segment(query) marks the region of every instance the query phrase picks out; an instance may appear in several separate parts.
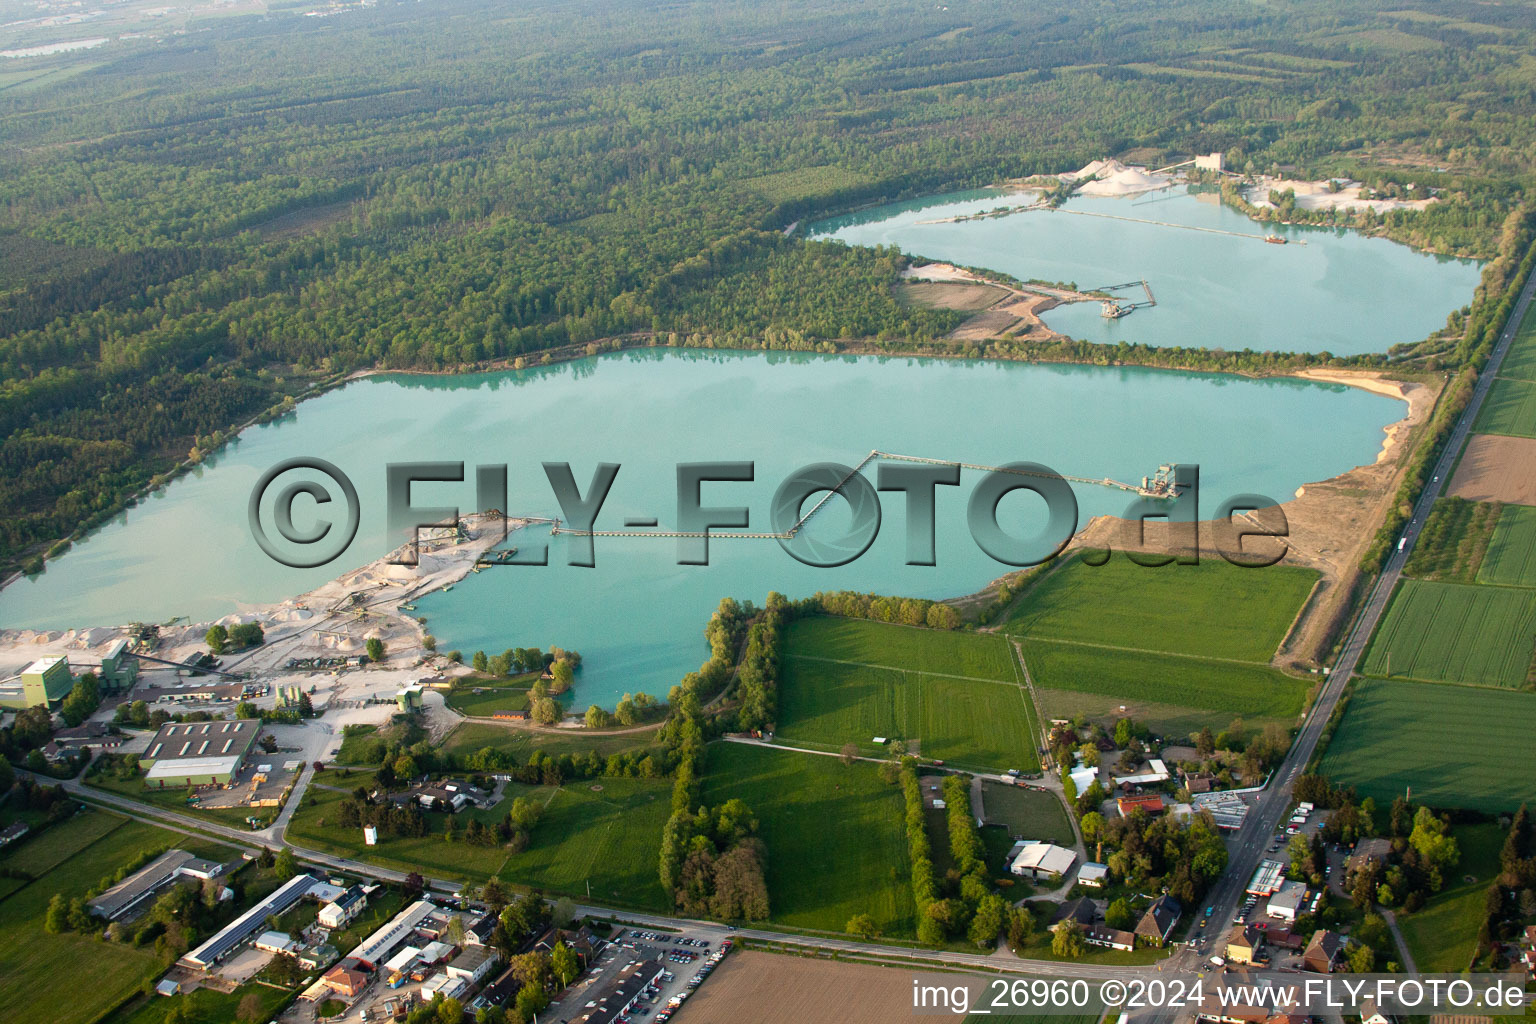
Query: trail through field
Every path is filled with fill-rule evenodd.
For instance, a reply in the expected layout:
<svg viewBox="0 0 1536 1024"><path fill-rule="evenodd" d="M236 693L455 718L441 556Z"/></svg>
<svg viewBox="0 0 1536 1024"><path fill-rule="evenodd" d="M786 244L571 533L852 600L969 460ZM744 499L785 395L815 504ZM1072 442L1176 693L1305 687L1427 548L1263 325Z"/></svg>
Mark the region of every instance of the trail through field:
<svg viewBox="0 0 1536 1024"><path fill-rule="evenodd" d="M784 656L791 659L837 664L901 673L904 677L914 675L920 677L926 676L942 679L957 679L976 682L992 683L1011 687L1018 683L993 678L933 672L865 662L794 653L789 653Z"/></svg>
<svg viewBox="0 0 1536 1024"><path fill-rule="evenodd" d="M1137 647L1132 647L1096 642L1042 636L1031 634L1024 638L1034 642L1060 644L1166 657L1182 658L1196 661L1217 662L1264 668L1269 668L1271 663L1224 657L1203 655Z"/></svg>

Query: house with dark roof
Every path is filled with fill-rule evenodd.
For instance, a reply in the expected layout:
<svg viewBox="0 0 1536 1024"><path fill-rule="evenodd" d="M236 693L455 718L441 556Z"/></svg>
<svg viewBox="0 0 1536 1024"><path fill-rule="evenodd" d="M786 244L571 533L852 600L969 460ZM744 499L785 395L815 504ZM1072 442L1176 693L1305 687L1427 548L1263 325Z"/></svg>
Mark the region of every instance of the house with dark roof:
<svg viewBox="0 0 1536 1024"><path fill-rule="evenodd" d="M1085 927L1094 923L1099 917L1095 902L1090 899L1084 897L1069 901L1061 905L1054 914L1050 928L1054 931L1057 926L1068 920L1072 920Z"/></svg>
<svg viewBox="0 0 1536 1024"><path fill-rule="evenodd" d="M1372 864L1385 865L1392 851L1391 841L1383 838L1366 838L1359 841L1346 862L1346 873L1351 875L1357 871Z"/></svg>
<svg viewBox="0 0 1536 1024"><path fill-rule="evenodd" d="M1135 928L1135 936L1145 944L1159 947L1165 944L1170 933L1182 914L1182 908L1178 901L1165 893L1152 903L1144 913Z"/></svg>
<svg viewBox="0 0 1536 1024"><path fill-rule="evenodd" d="M1134 932L1110 928L1101 923L1088 925L1083 930L1083 937L1088 944L1125 951L1134 950L1136 936Z"/></svg>
<svg viewBox="0 0 1536 1024"><path fill-rule="evenodd" d="M1325 929L1319 929L1312 935L1303 952L1303 964L1307 970L1326 974L1340 969L1344 962L1345 943L1341 936Z"/></svg>

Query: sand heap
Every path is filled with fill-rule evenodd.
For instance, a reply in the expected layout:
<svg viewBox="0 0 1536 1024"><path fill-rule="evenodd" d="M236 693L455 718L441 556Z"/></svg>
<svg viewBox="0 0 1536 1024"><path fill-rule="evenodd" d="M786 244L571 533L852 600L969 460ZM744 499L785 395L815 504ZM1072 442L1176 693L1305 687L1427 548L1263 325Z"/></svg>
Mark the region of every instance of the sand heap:
<svg viewBox="0 0 1536 1024"><path fill-rule="evenodd" d="M1064 181L1088 181L1079 190L1080 194L1090 196L1125 196L1165 188L1173 182L1169 175L1151 173L1144 168L1127 166L1116 160L1094 160L1076 172L1060 175Z"/></svg>

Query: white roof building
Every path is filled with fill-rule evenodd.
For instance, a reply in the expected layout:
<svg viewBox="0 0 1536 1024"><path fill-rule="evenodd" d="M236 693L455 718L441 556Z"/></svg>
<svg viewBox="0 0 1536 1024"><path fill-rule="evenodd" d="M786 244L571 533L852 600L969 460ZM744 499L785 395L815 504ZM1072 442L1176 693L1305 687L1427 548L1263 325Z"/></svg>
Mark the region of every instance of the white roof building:
<svg viewBox="0 0 1536 1024"><path fill-rule="evenodd" d="M436 973L421 984L421 994L424 1001L431 1001L439 992L445 999L459 997L469 989L470 984L467 979L450 975L441 971Z"/></svg>
<svg viewBox="0 0 1536 1024"><path fill-rule="evenodd" d="M1010 863L1010 872L1015 875L1031 875L1037 879L1042 876L1062 877L1076 861L1076 855L1073 851L1045 842L1026 843Z"/></svg>
<svg viewBox="0 0 1536 1024"><path fill-rule="evenodd" d="M351 951L348 955L372 967L382 962L400 946L414 936L417 927L430 916L435 909L433 904L425 900L419 900L403 910L394 918L376 931Z"/></svg>
<svg viewBox="0 0 1536 1024"><path fill-rule="evenodd" d="M1093 862L1085 862L1078 871L1077 882L1082 885L1101 888L1107 879L1108 873L1107 865Z"/></svg>
<svg viewBox="0 0 1536 1024"><path fill-rule="evenodd" d="M300 948L300 944L296 942L286 933L278 931L266 931L257 937L254 943L255 948L262 951L277 953L291 953Z"/></svg>
<svg viewBox="0 0 1536 1024"><path fill-rule="evenodd" d="M1114 780L1117 785L1129 784L1134 785L1147 785L1156 784L1168 780L1171 776L1164 762L1159 759L1149 759L1147 772L1126 776L1116 776Z"/></svg>
<svg viewBox="0 0 1536 1024"><path fill-rule="evenodd" d="M1088 767L1081 767L1071 772L1070 777L1080 796L1097 780L1098 772L1096 768Z"/></svg>
<svg viewBox="0 0 1536 1024"><path fill-rule="evenodd" d="M1270 916L1293 922L1306 904L1308 897L1308 890L1305 883L1297 881L1285 881L1270 898L1267 905L1267 911Z"/></svg>

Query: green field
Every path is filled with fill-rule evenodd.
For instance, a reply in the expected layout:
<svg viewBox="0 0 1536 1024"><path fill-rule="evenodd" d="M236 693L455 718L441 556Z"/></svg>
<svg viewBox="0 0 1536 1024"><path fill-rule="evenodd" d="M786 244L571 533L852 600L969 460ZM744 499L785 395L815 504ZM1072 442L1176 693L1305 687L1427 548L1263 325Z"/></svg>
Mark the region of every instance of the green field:
<svg viewBox="0 0 1536 1024"><path fill-rule="evenodd" d="M1469 583L1475 582L1492 540L1503 506L1497 503L1473 502L1459 497L1447 497L1436 501L1404 570L1409 576L1439 581Z"/></svg>
<svg viewBox="0 0 1536 1024"><path fill-rule="evenodd" d="M1075 712L1113 718L1126 714L1169 734L1183 733L1204 725L1222 729L1238 714L1254 725L1275 721L1290 725L1301 711L1311 684L1264 666L1169 655L1158 655L1055 642L1031 640L1024 643L1024 657L1046 717L1067 717ZM1090 695L1088 703L1076 700L1076 694Z"/></svg>
<svg viewBox="0 0 1536 1024"><path fill-rule="evenodd" d="M1368 650L1362 672L1373 675L1517 688L1526 685L1536 636L1536 591L1409 580L1400 585Z"/></svg>
<svg viewBox="0 0 1536 1024"><path fill-rule="evenodd" d="M1536 760L1512 752L1529 750L1530 737L1536 734L1536 695L1438 684L1362 679L1356 683L1345 713L1322 760L1320 771L1337 783L1356 787L1361 797L1370 796L1383 806L1411 785L1415 801L1439 807L1462 807L1489 812L1512 811L1523 802L1536 803Z"/></svg>
<svg viewBox="0 0 1536 1024"><path fill-rule="evenodd" d="M1528 311L1521 325L1519 333L1508 351L1500 368L1499 376L1527 381L1536 381L1536 306L1532 306Z"/></svg>
<svg viewBox="0 0 1536 1024"><path fill-rule="evenodd" d="M786 650L793 654L812 655L825 659L886 666L932 674L1009 681L1017 680L1008 643L1001 635L936 630L830 616L817 616L795 621L786 633Z"/></svg>
<svg viewBox="0 0 1536 1024"><path fill-rule="evenodd" d="M1516 505L1505 505L1501 513L1490 544L1477 577L1478 583L1536 587L1536 507Z"/></svg>
<svg viewBox="0 0 1536 1024"><path fill-rule="evenodd" d="M451 732L444 743L444 752L461 757L489 747L508 752L524 763L535 749L554 756L564 753L580 754L592 749L604 755L643 749L656 750L655 729L616 732L543 729L475 722L463 722Z"/></svg>
<svg viewBox="0 0 1536 1024"><path fill-rule="evenodd" d="M641 909L666 910L656 868L661 831L669 811L670 782L659 779L604 778L572 781L559 788L509 785L502 802L490 810L467 810L453 817L459 836L452 844L444 838L448 815L428 814L429 833L416 839L381 835L379 846L363 847L361 833L349 835L332 827L339 804L365 776L359 776L341 789L312 788L290 824L288 835L295 846L348 856L387 866L475 882L497 875L513 883L558 894L585 897L589 881L593 898ZM529 849L517 854L500 845L469 845L461 837L470 815L489 825L503 818L513 798L523 794L545 804L545 811L533 832Z"/></svg>
<svg viewBox="0 0 1536 1024"><path fill-rule="evenodd" d="M867 756L884 753L872 740L875 736L915 741L922 755L977 767L1033 769L1038 766L1033 738L1038 735L1027 696L1010 661L1007 641L1000 637L920 630L859 620L815 618L791 625L781 672L777 737L786 743L836 751L851 741ZM850 660L858 657L879 659L873 664Z"/></svg>
<svg viewBox="0 0 1536 1024"><path fill-rule="evenodd" d="M104 1019L102 1024L163 1024L171 1007L185 1006L185 1024L227 1024L238 1019L237 1013L246 997L254 993L262 1010L258 1020L275 1016L276 1012L288 999L289 993L264 984L249 983L228 994L204 987L170 999L156 995L136 999Z"/></svg>
<svg viewBox="0 0 1536 1024"><path fill-rule="evenodd" d="M161 967L151 947L139 948L72 933L48 934L42 920L53 893L78 897L144 851L152 851L183 843L184 837L102 811L88 809L34 837L24 840L0 859L0 865L34 873L34 880L0 899L0 1008L49 1007L44 1017L59 1024L89 1024L132 995L144 980L158 976ZM90 984L69 986L67 998L59 998L59 972L89 964Z"/></svg>
<svg viewBox="0 0 1536 1024"><path fill-rule="evenodd" d="M841 932L852 915L869 913L887 936L912 936L915 926L900 790L879 782L873 764L844 765L838 759L726 742L709 747L706 798L712 804L739 797L756 813L768 853L767 875L773 921L789 927ZM644 866L654 875L654 858Z"/></svg>
<svg viewBox="0 0 1536 1024"><path fill-rule="evenodd" d="M1452 832L1461 851L1457 867L1446 872L1442 891L1436 894L1416 913L1398 912L1398 923L1420 972L1457 974L1468 968L1474 953L1478 931L1484 916L1485 899L1490 884L1499 871L1499 855L1506 835L1495 823L1457 826Z"/></svg>
<svg viewBox="0 0 1536 1024"><path fill-rule="evenodd" d="M989 824L1000 824L1008 829L1010 835L1033 839L1048 840L1069 847L1076 843L1076 836L1060 799L1053 793L994 782L984 782L982 802L985 821Z"/></svg>
<svg viewBox="0 0 1536 1024"><path fill-rule="evenodd" d="M1480 433L1536 437L1536 382L1501 376L1494 383L1476 422L1475 430Z"/></svg>
<svg viewBox="0 0 1536 1024"><path fill-rule="evenodd" d="M467 716L490 717L499 711L527 711L530 703L528 695L530 687L537 677L534 673L529 673L507 679L486 679L463 682L445 698L447 705Z"/></svg>
<svg viewBox="0 0 1536 1024"><path fill-rule="evenodd" d="M1045 577L1019 601L1003 629L1034 638L1064 639L1138 650L1194 654L1206 657L1268 664L1319 575L1310 570L1281 566L1257 569L1237 568L1219 559L1204 559L1198 566L1141 567L1117 555L1101 567L1093 567L1075 557Z"/></svg>

